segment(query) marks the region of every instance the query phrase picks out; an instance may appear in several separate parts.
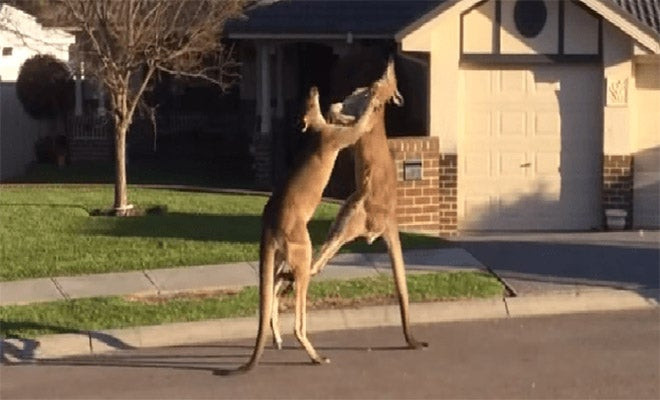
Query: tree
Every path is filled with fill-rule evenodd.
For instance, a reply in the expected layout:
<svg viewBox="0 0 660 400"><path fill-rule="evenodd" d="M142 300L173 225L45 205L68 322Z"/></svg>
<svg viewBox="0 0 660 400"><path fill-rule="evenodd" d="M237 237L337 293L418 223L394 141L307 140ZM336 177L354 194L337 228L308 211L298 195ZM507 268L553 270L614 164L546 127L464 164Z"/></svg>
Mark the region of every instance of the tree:
<svg viewBox="0 0 660 400"><path fill-rule="evenodd" d="M223 28L226 21L241 16L245 0L187 0L183 1L165 0L53 0L47 9L52 21L54 14L59 25L77 28L79 35L78 51L85 64L86 73L94 75L104 86L110 101L110 112L114 122L115 160L116 177L115 184L114 206L116 215L125 215L130 209L127 196L126 155L126 138L135 113L154 77L159 71L183 77L203 79L217 85L224 90L235 80L235 66L228 48L221 40Z"/></svg>

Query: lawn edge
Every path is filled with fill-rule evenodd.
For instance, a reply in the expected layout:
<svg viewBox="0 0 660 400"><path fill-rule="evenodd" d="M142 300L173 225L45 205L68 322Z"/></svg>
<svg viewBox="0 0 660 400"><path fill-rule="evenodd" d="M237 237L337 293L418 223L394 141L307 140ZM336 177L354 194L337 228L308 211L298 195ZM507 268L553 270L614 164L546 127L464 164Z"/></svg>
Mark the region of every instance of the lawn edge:
<svg viewBox="0 0 660 400"><path fill-rule="evenodd" d="M123 329L93 331L80 334L58 334L41 336L34 339L3 339L0 343L0 355L3 363L8 364L74 356L85 356L111 353L118 350L166 346L185 345L215 341L253 338L256 332L257 321L255 317L243 317L136 327ZM489 319L502 319L563 314L657 308L660 290L634 291L615 289L596 289L583 292L560 292L511 298L501 297L425 303L411 303L412 323L418 324ZM312 311L308 312L309 332L314 332L394 326L400 325L399 307L395 305ZM285 333L292 324L292 314L283 314L280 322Z"/></svg>

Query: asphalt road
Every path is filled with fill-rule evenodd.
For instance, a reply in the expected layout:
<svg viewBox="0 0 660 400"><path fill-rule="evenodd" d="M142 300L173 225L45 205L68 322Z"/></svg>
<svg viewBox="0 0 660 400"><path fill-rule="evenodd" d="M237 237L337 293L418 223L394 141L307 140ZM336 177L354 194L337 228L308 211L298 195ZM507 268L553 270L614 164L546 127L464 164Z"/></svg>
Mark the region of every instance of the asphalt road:
<svg viewBox="0 0 660 400"><path fill-rule="evenodd" d="M321 333L311 336L320 353L333 359L331 365L311 366L304 351L295 346L291 337L285 337L285 350L266 350L260 367L246 375L222 378L211 374L213 368L235 366L246 360L251 350L252 340L122 352L110 356L53 361L35 365L14 365L0 367L0 398L122 398L383 398L637 398L660 398L660 312L654 310L583 314L536 318L505 319L474 322L458 322L416 326L417 337L431 343L427 350L404 350L399 347L403 340L399 329L389 328Z"/></svg>

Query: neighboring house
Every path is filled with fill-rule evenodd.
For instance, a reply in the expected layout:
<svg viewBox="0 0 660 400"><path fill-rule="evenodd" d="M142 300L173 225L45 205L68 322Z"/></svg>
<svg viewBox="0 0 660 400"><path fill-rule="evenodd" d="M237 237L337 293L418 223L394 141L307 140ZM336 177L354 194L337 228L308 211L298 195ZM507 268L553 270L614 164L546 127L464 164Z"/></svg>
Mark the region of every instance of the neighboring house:
<svg viewBox="0 0 660 400"><path fill-rule="evenodd" d="M24 174L27 165L35 160L35 151L34 146L37 139L49 134L48 129L48 124L37 121L26 114L16 95L15 88L16 81L21 67L27 59L37 54L50 54L66 63L69 61L69 48L75 41L74 35L59 29L46 28L41 25L31 16L13 7L0 3L0 167L0 181Z"/></svg>
<svg viewBox="0 0 660 400"><path fill-rule="evenodd" d="M625 209L629 228L660 228L660 3L656 0L559 0L336 1L283 0L248 11L248 20L228 26L229 37L240 41L244 65L241 94L246 106L254 109L259 123L253 146L262 166L270 167L268 147L278 138L272 122L284 117L287 103L312 83L325 87L327 95L338 83L330 69L352 54L379 48L396 52L399 78L410 86L402 94L416 106L403 117L406 122L423 120L425 131L402 130L406 133L425 136L391 139L401 178L399 190L399 218L403 228L453 234L459 231L537 230L582 230L603 229L605 209ZM413 172L422 166L422 180L405 181L403 170Z"/></svg>

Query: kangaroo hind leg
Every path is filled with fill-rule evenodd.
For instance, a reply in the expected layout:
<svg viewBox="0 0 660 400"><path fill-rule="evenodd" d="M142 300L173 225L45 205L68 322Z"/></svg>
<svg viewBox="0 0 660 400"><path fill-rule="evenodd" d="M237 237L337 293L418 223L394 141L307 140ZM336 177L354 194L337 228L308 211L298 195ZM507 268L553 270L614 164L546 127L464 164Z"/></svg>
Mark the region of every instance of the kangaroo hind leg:
<svg viewBox="0 0 660 400"><path fill-rule="evenodd" d="M395 282L396 289L400 307L400 311L404 336L410 348L415 348L427 347L428 343L419 341L415 339L410 328L409 315L409 299L406 279L404 262L401 247L398 228L395 220L390 220L383 234L383 237L387 245Z"/></svg>
<svg viewBox="0 0 660 400"><path fill-rule="evenodd" d="M361 200L357 200L357 197L351 196L343 205L331 227L328 236L319 253L312 264L311 273L312 276L320 273L345 243L349 242L360 236L365 234L366 219L367 217Z"/></svg>
<svg viewBox="0 0 660 400"><path fill-rule="evenodd" d="M294 333L297 339L305 349L312 360L312 362L317 364L328 363L329 359L320 356L314 348L307 336L307 328L306 303L307 293L311 277L310 270L312 247L311 241L306 230L305 233L306 240L300 244L289 244L288 261L293 271L295 283L295 314Z"/></svg>

